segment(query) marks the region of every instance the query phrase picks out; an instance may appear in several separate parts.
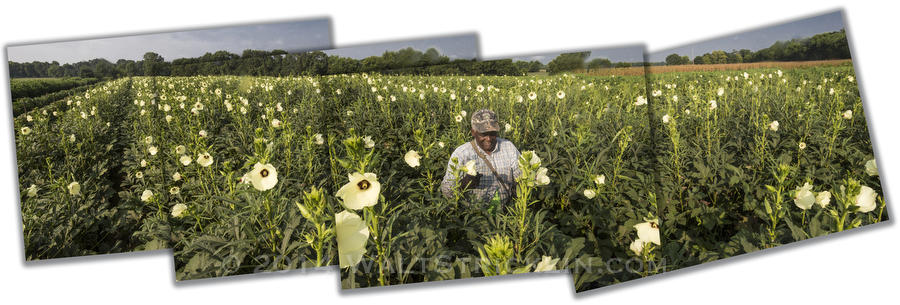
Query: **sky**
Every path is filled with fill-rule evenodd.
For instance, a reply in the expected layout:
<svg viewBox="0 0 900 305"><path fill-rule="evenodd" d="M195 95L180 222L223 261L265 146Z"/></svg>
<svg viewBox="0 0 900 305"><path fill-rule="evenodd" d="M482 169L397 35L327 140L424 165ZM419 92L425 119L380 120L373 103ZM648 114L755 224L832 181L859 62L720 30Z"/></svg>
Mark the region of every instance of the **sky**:
<svg viewBox="0 0 900 305"><path fill-rule="evenodd" d="M649 57L651 62L660 62L665 61L665 57L673 53L692 58L717 50L727 51L745 49L756 51L770 46L777 41L786 41L796 38L803 38L826 32L838 31L844 27L842 10L821 15L800 19L790 22L773 25L737 33L730 34L707 40L689 44L679 47L671 48L652 52Z"/></svg>
<svg viewBox="0 0 900 305"><path fill-rule="evenodd" d="M11 45L7 47L8 60L15 62L43 61L48 62L57 61L61 64L83 61L99 58L103 58L113 63L120 59L140 60L146 52L157 52L167 61L179 58L198 57L208 52L223 50L240 55L244 49L267 50L282 49L291 53L319 49L332 48L332 38L330 22L328 18L295 21L229 26L203 29L78 40L22 45Z"/></svg>
<svg viewBox="0 0 900 305"><path fill-rule="evenodd" d="M645 46L639 44L605 48L591 49L579 49L551 52L509 56L488 58L484 60L512 59L515 61L531 61L536 60L544 64L548 63L560 54L589 51L591 53L585 62L589 62L594 59L599 58L606 58L613 62L642 62Z"/></svg>
<svg viewBox="0 0 900 305"><path fill-rule="evenodd" d="M367 44L355 46L342 47L329 50L322 51L329 55L337 55L343 57L349 57L355 59L362 59L371 56L380 56L386 51L395 51L409 47L424 52L430 48L435 48L440 54L448 57L452 60L457 59L473 59L478 58L478 39L476 34L462 34L456 35L415 39L409 40Z"/></svg>

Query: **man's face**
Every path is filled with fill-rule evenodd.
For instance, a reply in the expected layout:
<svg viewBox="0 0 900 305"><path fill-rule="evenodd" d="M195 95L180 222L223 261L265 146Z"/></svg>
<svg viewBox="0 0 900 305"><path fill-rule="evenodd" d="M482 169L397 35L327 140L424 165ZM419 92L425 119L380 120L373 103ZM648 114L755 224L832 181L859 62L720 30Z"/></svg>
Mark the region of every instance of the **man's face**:
<svg viewBox="0 0 900 305"><path fill-rule="evenodd" d="M498 135L498 131L491 131L483 133L480 133L472 129L471 132L476 142L483 151L488 152L492 152L496 144L496 139Z"/></svg>

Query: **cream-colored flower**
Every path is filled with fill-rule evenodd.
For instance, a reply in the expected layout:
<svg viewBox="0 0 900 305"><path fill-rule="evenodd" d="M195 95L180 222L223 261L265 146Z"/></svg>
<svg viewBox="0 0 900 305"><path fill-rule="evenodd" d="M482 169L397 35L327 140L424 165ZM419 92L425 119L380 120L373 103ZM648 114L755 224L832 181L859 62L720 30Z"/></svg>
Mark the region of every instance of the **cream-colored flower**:
<svg viewBox="0 0 900 305"><path fill-rule="evenodd" d="M476 160L471 160L467 162L466 162L464 166L467 175L474 176L478 175L477 174L476 164Z"/></svg>
<svg viewBox="0 0 900 305"><path fill-rule="evenodd" d="M32 129L31 128L26 126L27 127L22 127L21 130L22 135L29 135L32 131Z"/></svg>
<svg viewBox="0 0 900 305"><path fill-rule="evenodd" d="M75 182L70 183L67 187L70 194L74 196L77 196L81 194L81 187L79 182L75 181Z"/></svg>
<svg viewBox="0 0 900 305"><path fill-rule="evenodd" d="M323 137L322 134L318 133L317 132L314 136L314 140L317 145L323 145L324 143L325 142Z"/></svg>
<svg viewBox="0 0 900 305"><path fill-rule="evenodd" d="M877 166L875 159L871 159L865 163L865 171L869 176L873 176L878 175L878 171Z"/></svg>
<svg viewBox="0 0 900 305"><path fill-rule="evenodd" d="M593 199L596 195L596 191L592 189L585 189L583 192L584 196L589 199Z"/></svg>
<svg viewBox="0 0 900 305"><path fill-rule="evenodd" d="M671 117L669 114L665 114L662 118L663 123L668 123L670 121Z"/></svg>
<svg viewBox="0 0 900 305"><path fill-rule="evenodd" d="M415 150L409 150L404 156L404 160L409 166L414 168L419 166L421 157Z"/></svg>
<svg viewBox="0 0 900 305"><path fill-rule="evenodd" d="M821 208L825 208L830 202L831 198L831 193L828 191L824 191L818 193L815 198L816 204L820 206Z"/></svg>
<svg viewBox="0 0 900 305"><path fill-rule="evenodd" d="M155 146L151 146L148 148L148 152L151 154L149 155L156 155L158 151L157 147Z"/></svg>
<svg viewBox="0 0 900 305"><path fill-rule="evenodd" d="M635 230L636 229L639 239L644 241L653 243L657 245L661 245L660 241L660 237L658 221L657 219L653 219L645 222L634 225Z"/></svg>
<svg viewBox="0 0 900 305"><path fill-rule="evenodd" d="M811 191L813 186L807 182L804 185L796 189L794 198L793 199L796 206L802 210L806 210L812 207L816 200L815 194Z"/></svg>
<svg viewBox="0 0 900 305"><path fill-rule="evenodd" d="M556 264L558 263L559 259L559 258L554 259L550 256L542 256L542 260L539 262L535 268L534 272L540 272L556 270Z"/></svg>
<svg viewBox="0 0 900 305"><path fill-rule="evenodd" d="M372 148L375 146L375 142L372 140L371 136L366 136L362 138L366 148Z"/></svg>
<svg viewBox="0 0 900 305"><path fill-rule="evenodd" d="M717 107L717 102L714 100L710 100L709 103L709 109L711 110L715 110Z"/></svg>
<svg viewBox="0 0 900 305"><path fill-rule="evenodd" d="M376 174L372 173L359 174L357 171L352 174L348 175L349 182L343 186L337 191L336 196L342 199L343 206L352 210L359 210L377 204L380 192L381 186L377 179Z"/></svg>
<svg viewBox="0 0 900 305"><path fill-rule="evenodd" d="M135 177L139 179L143 178L143 172L139 171L135 173Z"/></svg>
<svg viewBox="0 0 900 305"><path fill-rule="evenodd" d="M562 99L565 98L566 95L565 92L560 90L560 91L557 92L557 97L558 99Z"/></svg>
<svg viewBox="0 0 900 305"><path fill-rule="evenodd" d="M181 180L182 176L179 172L175 172L172 176L173 181L177 181Z"/></svg>
<svg viewBox="0 0 900 305"><path fill-rule="evenodd" d="M181 145L178 145L175 149L176 154L182 155L185 154L186 150L185 146Z"/></svg>
<svg viewBox="0 0 900 305"><path fill-rule="evenodd" d="M254 188L260 191L265 191L274 188L278 181L276 168L270 164L266 164L256 163L251 171L248 173L249 179Z"/></svg>
<svg viewBox="0 0 900 305"><path fill-rule="evenodd" d="M717 94L718 96L722 96L724 93L724 88L720 87L719 89L718 87Z"/></svg>
<svg viewBox="0 0 900 305"><path fill-rule="evenodd" d="M180 188L176 186L172 186L169 191L171 195L176 195L180 193Z"/></svg>
<svg viewBox="0 0 900 305"><path fill-rule="evenodd" d="M769 129L773 131L777 131L780 125L778 121L776 120L774 121L772 121L769 125Z"/></svg>
<svg viewBox="0 0 900 305"><path fill-rule="evenodd" d="M171 215L174 217L178 218L182 217L184 212L188 209L186 205L182 203L177 203L179 204L174 205L171 210Z"/></svg>
<svg viewBox="0 0 900 305"><path fill-rule="evenodd" d="M200 137L207 137L208 134L207 131L203 130L200 130L198 133Z"/></svg>
<svg viewBox="0 0 900 305"><path fill-rule="evenodd" d="M548 169L544 167L540 167L537 172L535 176L535 181L537 185L547 185L550 183L550 179L547 173Z"/></svg>
<svg viewBox="0 0 900 305"><path fill-rule="evenodd" d="M634 104L636 106L646 105L647 103L647 99L643 96L638 96Z"/></svg>
<svg viewBox="0 0 900 305"><path fill-rule="evenodd" d="M36 185L35 184L31 184L27 190L27 196L30 197L34 197L37 195L38 189Z"/></svg>
<svg viewBox="0 0 900 305"><path fill-rule="evenodd" d="M804 150L807 146L805 142L800 142L798 145L798 146L800 150Z"/></svg>
<svg viewBox="0 0 900 305"><path fill-rule="evenodd" d="M861 186L860 193L856 197L854 201L859 208L859 212L867 213L875 209L876 205L876 199L877 195L873 189L867 186Z"/></svg>
<svg viewBox="0 0 900 305"><path fill-rule="evenodd" d="M197 159L196 162L200 165L204 167L208 167L212 164L214 160L212 156L208 153L202 153L200 154L199 154Z"/></svg>
<svg viewBox="0 0 900 305"><path fill-rule="evenodd" d="M852 119L852 110L845 110L847 111L843 112L842 117L845 119Z"/></svg>
<svg viewBox="0 0 900 305"><path fill-rule="evenodd" d="M190 156L186 155L182 155L179 159L179 160L183 166L187 166L191 164L193 160L192 159Z"/></svg>
<svg viewBox="0 0 900 305"><path fill-rule="evenodd" d="M601 185L605 184L605 175L597 175L599 176L595 176L594 180L593 180L596 185Z"/></svg>
<svg viewBox="0 0 900 305"><path fill-rule="evenodd" d="M146 202L153 198L153 192L150 190L144 190L140 198L141 198L141 201Z"/></svg>
<svg viewBox="0 0 900 305"><path fill-rule="evenodd" d="M335 215L336 236L338 245L339 263L341 268L346 268L355 266L360 262L366 251L366 246L369 236L369 231L368 227L361 217L353 213L347 211L343 211Z"/></svg>
<svg viewBox="0 0 900 305"><path fill-rule="evenodd" d="M640 256L642 255L643 248L646 242L642 240L638 239L636 240L635 240L630 244L629 248L635 255Z"/></svg>
<svg viewBox="0 0 900 305"><path fill-rule="evenodd" d="M537 94L536 93L532 91L533 92L529 92L528 97L531 100L535 100L537 98Z"/></svg>
<svg viewBox="0 0 900 305"><path fill-rule="evenodd" d="M282 122L281 121L277 119L273 119L271 122L271 126L274 128L280 128L282 126Z"/></svg>

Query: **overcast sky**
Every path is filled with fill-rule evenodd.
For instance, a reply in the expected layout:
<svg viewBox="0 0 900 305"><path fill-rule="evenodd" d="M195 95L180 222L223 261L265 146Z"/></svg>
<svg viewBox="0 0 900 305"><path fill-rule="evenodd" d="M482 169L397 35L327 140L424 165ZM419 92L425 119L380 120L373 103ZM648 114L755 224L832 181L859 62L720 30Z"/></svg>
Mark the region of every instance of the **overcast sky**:
<svg viewBox="0 0 900 305"><path fill-rule="evenodd" d="M478 39L476 34L461 34L454 35L415 39L409 40L367 44L355 46L341 47L335 49L323 51L329 55L335 55L357 59L362 59L371 56L380 56L386 51L395 51L409 47L424 52L430 48L434 48L441 54L452 59L474 59L478 57Z"/></svg>
<svg viewBox="0 0 900 305"><path fill-rule="evenodd" d="M688 56L692 59L697 56L717 50L727 51L745 49L756 51L770 46L777 41L786 41L796 38L810 37L816 34L827 32L837 31L844 28L844 20L841 10L821 15L800 19L790 22L767 26L751 30L723 36L678 47L655 51L650 54L650 62L665 62L665 57L673 53L683 56Z"/></svg>
<svg viewBox="0 0 900 305"><path fill-rule="evenodd" d="M527 61L537 60L544 64L548 63L560 54L589 51L591 53L586 62L590 61L597 58L606 58L613 62L642 62L645 46L640 44L632 45L591 49L577 49L552 52L546 52L531 54L507 56L489 58L484 60L490 60L509 59Z"/></svg>
<svg viewBox="0 0 900 305"><path fill-rule="evenodd" d="M43 61L48 62L57 61L61 64L83 61L99 58L103 58L113 63L120 59L140 60L146 52L156 52L169 61L179 58L198 57L208 52L223 50L239 54L245 49L266 50L282 49L291 52L332 48L330 22L328 18L297 21L242 25L183 31L123 36L82 40L11 46L7 47L8 61L20 62Z"/></svg>

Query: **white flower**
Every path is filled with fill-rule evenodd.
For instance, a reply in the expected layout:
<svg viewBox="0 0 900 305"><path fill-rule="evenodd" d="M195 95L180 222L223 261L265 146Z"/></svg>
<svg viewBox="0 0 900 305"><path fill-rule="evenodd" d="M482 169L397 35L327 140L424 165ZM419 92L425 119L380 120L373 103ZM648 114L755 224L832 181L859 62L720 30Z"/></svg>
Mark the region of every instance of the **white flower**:
<svg viewBox="0 0 900 305"><path fill-rule="evenodd" d="M816 202L816 204L820 206L821 208L825 208L830 202L831 197L831 193L828 191L824 191L818 193L815 198Z"/></svg>
<svg viewBox="0 0 900 305"><path fill-rule="evenodd" d="M152 155L156 155L158 151L156 147L155 146L151 146L148 148L148 152Z"/></svg>
<svg viewBox="0 0 900 305"><path fill-rule="evenodd" d="M847 111L843 112L842 117L845 119L852 119L852 110L845 110Z"/></svg>
<svg viewBox="0 0 900 305"><path fill-rule="evenodd" d="M718 96L722 96L724 93L724 88L720 88L722 87L718 88L717 93Z"/></svg>
<svg viewBox="0 0 900 305"><path fill-rule="evenodd" d="M559 259L559 258L554 259L550 256L542 256L542 258L541 262L539 262L535 268L534 272L541 272L555 270L556 268L556 264L558 263Z"/></svg>
<svg viewBox="0 0 900 305"><path fill-rule="evenodd" d="M634 225L634 227L637 231L638 237L641 241L651 242L657 245L661 245L660 240L658 221L657 219L653 219L645 222Z"/></svg>
<svg viewBox="0 0 900 305"><path fill-rule="evenodd" d="M31 184L27 190L27 196L30 197L34 197L37 195L38 189L36 185L35 184Z"/></svg>
<svg viewBox="0 0 900 305"><path fill-rule="evenodd" d="M803 210L806 210L812 207L816 200L815 194L811 191L812 187L807 181L802 187L797 188L794 198L794 202L797 207Z"/></svg>
<svg viewBox="0 0 900 305"><path fill-rule="evenodd" d="M180 193L180 188L176 186L172 187L171 187L169 191L171 195L176 195Z"/></svg>
<svg viewBox="0 0 900 305"><path fill-rule="evenodd" d="M271 122L271 126L275 128L280 128L282 126L282 122L281 121L277 119L273 119Z"/></svg>
<svg viewBox="0 0 900 305"><path fill-rule="evenodd" d="M466 162L464 166L467 175L473 176L477 176L476 162L475 160L471 160L467 162Z"/></svg>
<svg viewBox="0 0 900 305"><path fill-rule="evenodd" d="M467 112L465 110L461 110L460 113L460 114L462 117L466 117L467 116Z"/></svg>
<svg viewBox="0 0 900 305"><path fill-rule="evenodd" d="M347 211L343 211L335 215L335 225L336 237L338 245L339 263L341 268L346 268L356 266L361 260L365 252L366 244L369 237L369 231L368 227L361 217L353 213Z"/></svg>
<svg viewBox="0 0 900 305"><path fill-rule="evenodd" d="M589 199L593 199L596 195L596 191L592 189L585 189L583 192L584 196Z"/></svg>
<svg viewBox="0 0 900 305"><path fill-rule="evenodd" d="M505 128L504 132L508 132L507 133L511 131L512 130L512 126L508 123L506 123L504 127L505 127Z"/></svg>
<svg viewBox="0 0 900 305"><path fill-rule="evenodd" d="M249 179L254 188L260 191L265 191L271 189L276 185L278 181L276 168L270 164L266 164L256 163L251 171L248 173Z"/></svg>
<svg viewBox="0 0 900 305"><path fill-rule="evenodd" d="M484 89L485 89L483 85L479 85L476 87L476 91L480 92L479 93L484 91Z"/></svg>
<svg viewBox="0 0 900 305"><path fill-rule="evenodd" d="M709 109L711 110L715 110L717 107L717 102L715 100L711 100L710 102L709 100Z"/></svg>
<svg viewBox="0 0 900 305"><path fill-rule="evenodd" d="M185 154L186 150L185 146L181 145L178 145L175 149L176 153L180 155Z"/></svg>
<svg viewBox="0 0 900 305"><path fill-rule="evenodd" d="M182 203L177 203L179 204L174 205L171 210L171 215L174 217L178 218L182 217L184 211L186 211L187 207L186 205Z"/></svg>
<svg viewBox="0 0 900 305"><path fill-rule="evenodd" d="M662 118L663 123L668 123L670 121L671 117L669 114L665 114Z"/></svg>
<svg viewBox="0 0 900 305"><path fill-rule="evenodd" d="M643 96L638 96L635 103L633 104L636 106L644 105L647 104L647 99Z"/></svg>
<svg viewBox="0 0 900 305"><path fill-rule="evenodd" d="M560 90L560 91L557 92L557 97L558 99L562 99L565 98L566 95L565 92Z"/></svg>
<svg viewBox="0 0 900 305"><path fill-rule="evenodd" d="M547 185L550 183L550 179L548 175L547 174L548 169L544 167L540 167L537 172L535 176L535 180L538 186L539 185Z"/></svg>
<svg viewBox="0 0 900 305"><path fill-rule="evenodd" d="M807 146L805 142L800 142L798 145L801 150L805 149Z"/></svg>
<svg viewBox="0 0 900 305"><path fill-rule="evenodd" d="M21 130L22 135L28 135L31 133L32 129L26 126L27 127L22 127Z"/></svg>
<svg viewBox="0 0 900 305"><path fill-rule="evenodd" d="M214 161L212 156L208 153L202 153L198 155L197 162L200 166L206 167L210 166L213 162Z"/></svg>
<svg viewBox="0 0 900 305"><path fill-rule="evenodd" d="M69 142L75 142L76 140L76 136L73 134L72 133L69 137Z"/></svg>
<svg viewBox="0 0 900 305"><path fill-rule="evenodd" d="M780 124L779 123L776 119L775 121L772 121L769 125L769 129L773 131L777 131L779 127Z"/></svg>
<svg viewBox="0 0 900 305"><path fill-rule="evenodd" d="M319 145L323 145L325 141L322 135L323 134L317 133L314 135L315 143L315 144Z"/></svg>
<svg viewBox="0 0 900 305"><path fill-rule="evenodd" d="M646 241L645 241L639 239L635 240L630 244L629 248L634 254L639 256L642 255L643 248Z"/></svg>
<svg viewBox="0 0 900 305"><path fill-rule="evenodd" d="M345 208L353 210L359 210L365 207L373 206L377 203L381 187L380 183L378 182L376 174L372 173L359 174L357 171L352 174L348 175L349 182L343 186L337 191L336 196L342 199L342 203Z"/></svg>
<svg viewBox="0 0 900 305"><path fill-rule="evenodd" d="M67 186L67 187L70 194L76 196L80 195L81 194L80 189L81 191L81 187L80 184L76 181L71 183Z"/></svg>
<svg viewBox="0 0 900 305"><path fill-rule="evenodd" d="M140 198L141 198L141 201L146 202L148 202L153 196L153 192L150 190L144 190L142 194Z"/></svg>
<svg viewBox="0 0 900 305"><path fill-rule="evenodd" d="M178 181L181 180L182 176L179 172L175 172L172 176L172 178L174 181Z"/></svg>
<svg viewBox="0 0 900 305"><path fill-rule="evenodd" d="M601 185L605 184L605 175L597 175L599 176L595 176L594 180L593 180L596 185Z"/></svg>
<svg viewBox="0 0 900 305"><path fill-rule="evenodd" d="M531 100L535 100L537 96L537 94L533 91L528 94L528 98Z"/></svg>
<svg viewBox="0 0 900 305"><path fill-rule="evenodd" d="M198 134L199 134L199 136L203 137L207 137L208 133L204 130L200 130Z"/></svg>
<svg viewBox="0 0 900 305"><path fill-rule="evenodd" d="M33 121L33 117L30 115L26 115L26 120L27 122L31 122Z"/></svg>
<svg viewBox="0 0 900 305"><path fill-rule="evenodd" d="M153 137L151 136L146 136L144 140L145 144L152 144L153 142Z"/></svg>
<svg viewBox="0 0 900 305"><path fill-rule="evenodd" d="M464 118L460 115L456 115L455 117L455 121L457 122L461 122L463 119Z"/></svg>
<svg viewBox="0 0 900 305"><path fill-rule="evenodd" d="M170 115L166 115L165 119L168 124L169 121L170 123L173 117Z"/></svg>
<svg viewBox="0 0 900 305"><path fill-rule="evenodd" d="M440 148L444 148L445 147L445 143L441 141L440 142L439 140L438 145Z"/></svg>
<svg viewBox="0 0 900 305"><path fill-rule="evenodd" d="M856 197L854 201L859 208L859 212L866 213L874 210L876 206L875 202L877 195L873 189L867 186L861 186L860 193Z"/></svg>
<svg viewBox="0 0 900 305"><path fill-rule="evenodd" d="M404 160L409 166L414 168L419 166L420 164L420 160L421 156L414 150L409 150L404 156Z"/></svg>
<svg viewBox="0 0 900 305"><path fill-rule="evenodd" d="M375 144L376 143L372 140L371 136L366 136L362 139L366 148L373 148Z"/></svg>
<svg viewBox="0 0 900 305"><path fill-rule="evenodd" d="M689 115L691 112L689 109L685 109L685 114Z"/></svg>
<svg viewBox="0 0 900 305"><path fill-rule="evenodd" d="M182 155L179 159L183 166L187 166L193 162L191 161L193 161L191 157L187 155Z"/></svg>
<svg viewBox="0 0 900 305"><path fill-rule="evenodd" d="M139 179L143 178L143 172L139 171L138 171L135 173L135 177Z"/></svg>
<svg viewBox="0 0 900 305"><path fill-rule="evenodd" d="M875 159L871 159L865 163L865 171L869 176L873 176L878 175L878 172L876 163Z"/></svg>

